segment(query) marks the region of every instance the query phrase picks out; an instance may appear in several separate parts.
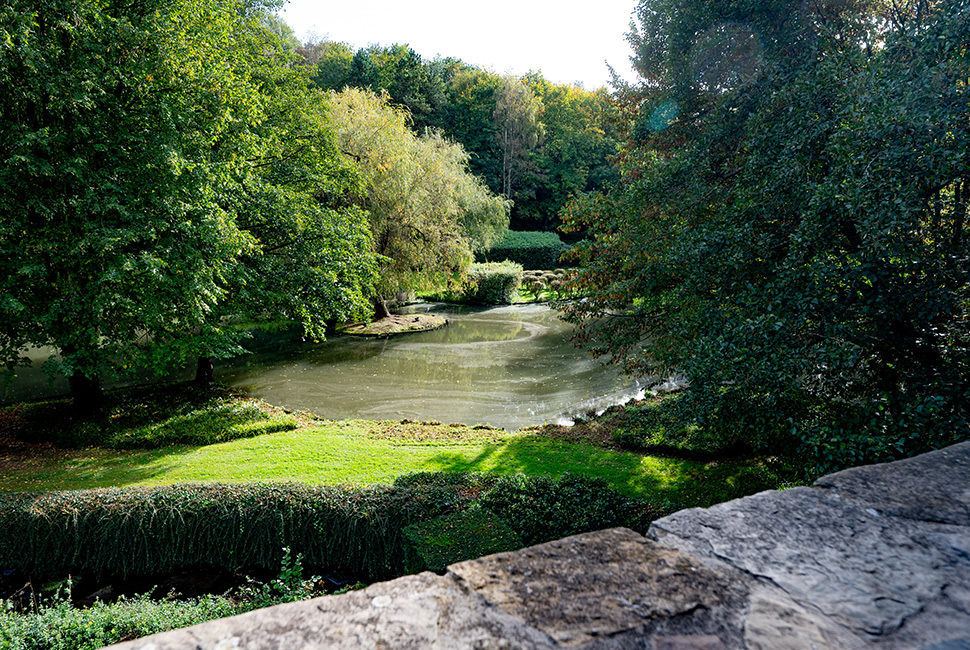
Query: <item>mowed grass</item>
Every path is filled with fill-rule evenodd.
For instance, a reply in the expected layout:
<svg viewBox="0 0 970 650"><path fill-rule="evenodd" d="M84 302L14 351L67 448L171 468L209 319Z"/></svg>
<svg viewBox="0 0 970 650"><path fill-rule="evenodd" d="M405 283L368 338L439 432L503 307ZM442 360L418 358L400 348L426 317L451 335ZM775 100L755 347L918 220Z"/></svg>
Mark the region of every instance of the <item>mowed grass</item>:
<svg viewBox="0 0 970 650"><path fill-rule="evenodd" d="M309 414L291 414L248 397L218 389L203 396L190 387L170 386L158 391L128 391L112 397L111 405L96 418L70 419L67 405L54 403L3 408L0 419L8 444L0 440L0 491L59 490L198 482L291 481L313 484L389 484L402 475L415 472L478 472L559 476L567 471L603 479L623 494L651 499L674 507L704 506L781 485L786 478L786 468L773 459L750 459L701 462L621 450L610 444L607 436L588 425L569 431L549 426L513 433L484 428L426 422L322 421ZM104 444L64 446L58 440L101 439ZM32 444L39 430L46 431L46 444ZM179 444L202 438L215 444ZM127 449L133 439L140 446L157 448ZM220 442L229 431L239 439ZM280 422L292 430L277 430ZM124 448L117 448L117 440L125 441Z"/></svg>
<svg viewBox="0 0 970 650"><path fill-rule="evenodd" d="M390 483L403 474L429 471L515 473L554 476L569 472L602 478L622 493L685 505L705 505L767 487L760 484L761 469L753 461L709 463L646 456L589 445L527 435L489 432L484 436L470 429L440 427L439 435L422 439L387 437L388 423L352 421L323 424L202 447L176 446L140 451L121 451L93 448L45 453L18 463L0 464L0 491L56 490L195 482L296 481L314 484L357 484Z"/></svg>

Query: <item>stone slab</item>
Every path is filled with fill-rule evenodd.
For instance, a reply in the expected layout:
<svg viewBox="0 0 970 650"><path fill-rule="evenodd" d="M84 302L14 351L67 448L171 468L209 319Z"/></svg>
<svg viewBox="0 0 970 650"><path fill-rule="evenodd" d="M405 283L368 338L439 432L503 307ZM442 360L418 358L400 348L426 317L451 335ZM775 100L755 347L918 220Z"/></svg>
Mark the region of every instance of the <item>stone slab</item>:
<svg viewBox="0 0 970 650"><path fill-rule="evenodd" d="M847 498L860 501L883 515L970 527L970 441L897 462L852 468L820 478L814 485L830 490Z"/></svg>
<svg viewBox="0 0 970 650"><path fill-rule="evenodd" d="M683 553L657 545L629 529L618 528L574 536L514 552L502 553L453 565L448 569L491 604L551 636L563 647L595 647L605 638L618 645L622 636L643 637L656 630L675 629L682 634L712 635L720 639L738 641L741 635L741 619L725 615L743 606L747 592L741 573L718 573L707 568ZM666 625L676 620L677 626Z"/></svg>
<svg viewBox="0 0 970 650"><path fill-rule="evenodd" d="M649 536L660 539L669 534L687 541L678 545L681 551L714 557L750 574L771 581L800 604L814 606L857 634L882 635L895 631L908 618L918 613L928 602L941 596L948 579L937 569L946 560L943 551L936 546L915 544L914 539L925 532L909 521L887 518L826 491L809 488L795 488L779 492L768 492L702 509L683 510L653 523Z"/></svg>
<svg viewBox="0 0 970 650"><path fill-rule="evenodd" d="M452 578L423 573L373 585L361 591L277 606L115 645L116 650L298 650L350 649L452 650L550 650L556 646L549 638L496 608L488 606L483 599L464 589Z"/></svg>

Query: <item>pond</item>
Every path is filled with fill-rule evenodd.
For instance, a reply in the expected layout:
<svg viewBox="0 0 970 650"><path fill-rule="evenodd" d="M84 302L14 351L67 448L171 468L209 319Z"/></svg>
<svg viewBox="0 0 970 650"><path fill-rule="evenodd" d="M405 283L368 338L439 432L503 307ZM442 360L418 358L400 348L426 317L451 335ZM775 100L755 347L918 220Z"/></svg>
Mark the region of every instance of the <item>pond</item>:
<svg viewBox="0 0 970 650"><path fill-rule="evenodd" d="M643 384L594 359L571 343L572 326L561 321L554 310L542 305L521 305L484 309L424 304L410 308L415 311L431 311L449 319L449 325L439 330L378 340L335 336L322 343L305 343L286 335L260 336L252 343L253 353L216 365L216 380L283 407L307 410L329 419L436 420L446 423L485 424L511 430L546 422L568 422L575 415L599 410L643 394ZM25 369L4 396L6 401L63 393L67 385L62 380L51 386L40 372L41 355L32 368Z"/></svg>
<svg viewBox="0 0 970 650"><path fill-rule="evenodd" d="M264 349L217 371L219 380L276 404L310 411L330 419L343 418L437 420L445 423L486 424L512 430L549 421L566 421L573 415L601 409L643 393L640 382L622 375L616 367L606 366L571 344L572 326L561 321L554 310L538 304L474 310L434 305L420 307L449 318L449 326L435 331L379 340L335 337L325 343L278 350Z"/></svg>

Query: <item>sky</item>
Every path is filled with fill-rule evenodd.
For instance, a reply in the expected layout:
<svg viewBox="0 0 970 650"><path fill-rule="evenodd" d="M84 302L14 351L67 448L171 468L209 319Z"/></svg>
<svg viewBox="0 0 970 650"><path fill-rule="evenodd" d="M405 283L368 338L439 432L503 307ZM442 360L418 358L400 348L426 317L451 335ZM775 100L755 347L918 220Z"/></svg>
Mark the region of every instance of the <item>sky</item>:
<svg viewBox="0 0 970 650"><path fill-rule="evenodd" d="M399 0L289 0L280 14L302 41L309 36L347 43L355 49L372 44L388 46L396 43L407 44L425 59L430 60L437 56L457 58L469 64L499 73L525 74L530 71L540 71L547 80L562 84L581 83L586 89L596 89L609 81L607 62L626 80L634 80L629 58L631 50L625 39L637 0L599 0L593 3L567 3L548 0L492 0L488 2L467 2L451 0L431 0L406 2Z"/></svg>

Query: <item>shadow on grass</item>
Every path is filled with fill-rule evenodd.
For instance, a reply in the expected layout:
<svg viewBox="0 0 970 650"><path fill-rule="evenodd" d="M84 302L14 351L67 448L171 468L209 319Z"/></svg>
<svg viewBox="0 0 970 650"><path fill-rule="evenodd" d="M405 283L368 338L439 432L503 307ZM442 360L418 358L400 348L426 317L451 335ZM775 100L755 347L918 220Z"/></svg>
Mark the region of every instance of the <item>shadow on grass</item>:
<svg viewBox="0 0 970 650"><path fill-rule="evenodd" d="M604 479L620 493L669 504L673 508L692 507L706 507L766 490L788 487L794 484L797 473L778 459L753 459L712 462L701 462L677 458L665 458L646 456L630 452L621 452L576 443L543 441L528 438L487 446L472 458L453 453L442 453L428 460L425 465L428 471L514 473L556 477L568 472Z"/></svg>
<svg viewBox="0 0 970 650"><path fill-rule="evenodd" d="M61 490L85 489L104 487L120 487L145 482L163 475L179 464L178 457L189 453L194 447L182 446L140 451L117 451L94 448L82 450L64 450L52 449L24 458L0 458L0 490L7 491Z"/></svg>
<svg viewBox="0 0 970 650"><path fill-rule="evenodd" d="M588 445L556 441L545 441L527 438L498 444L489 444L473 457L468 457L455 453L442 453L425 462L428 471L467 472L488 472L506 474L520 473L556 477L568 472L604 479L621 493L639 496L649 496L662 488L668 471L678 472L677 466L687 461L665 460L663 464L667 471L655 472L645 466L642 457L632 453L615 451Z"/></svg>

